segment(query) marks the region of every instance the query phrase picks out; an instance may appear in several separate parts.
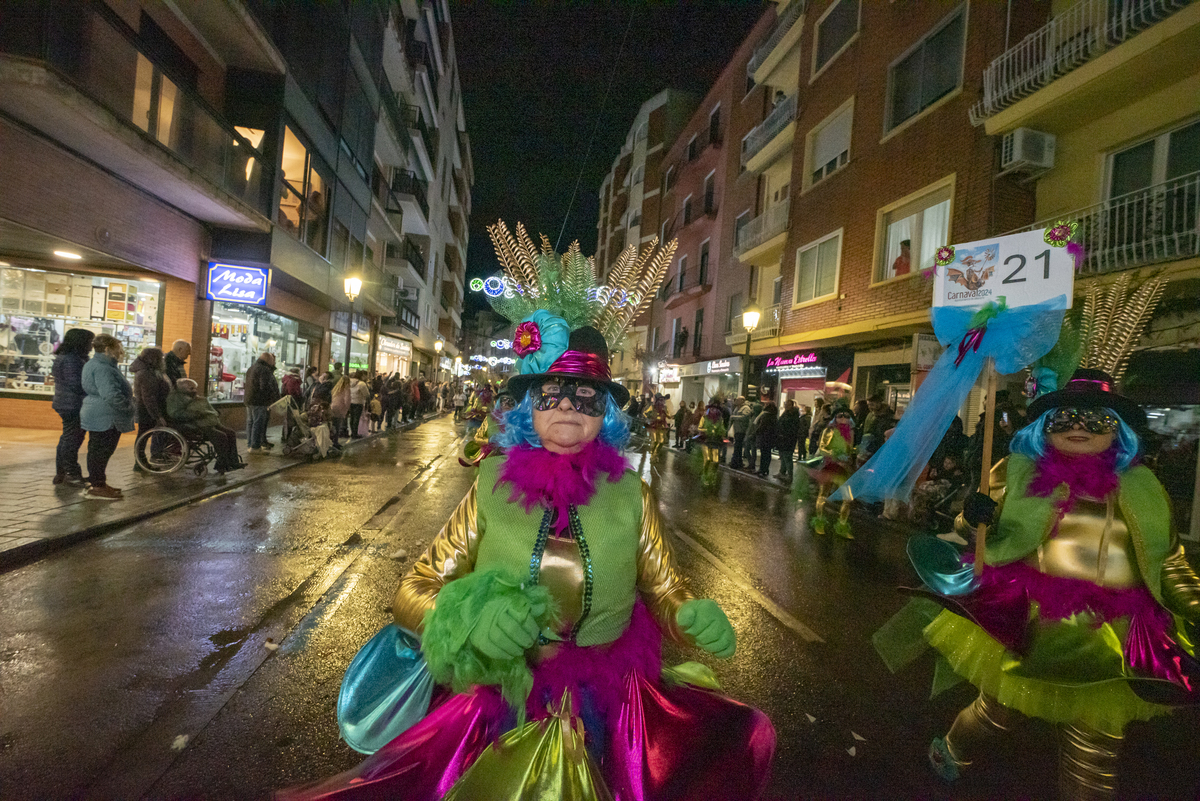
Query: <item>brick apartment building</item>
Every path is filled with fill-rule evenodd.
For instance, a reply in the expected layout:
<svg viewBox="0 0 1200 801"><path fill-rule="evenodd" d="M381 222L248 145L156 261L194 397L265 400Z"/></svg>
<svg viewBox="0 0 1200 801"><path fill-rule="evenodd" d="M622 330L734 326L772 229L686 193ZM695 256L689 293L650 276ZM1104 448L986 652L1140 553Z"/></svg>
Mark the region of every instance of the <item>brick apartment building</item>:
<svg viewBox="0 0 1200 801"><path fill-rule="evenodd" d="M755 179L741 170L739 144L743 136L762 120L765 91L747 81L747 65L753 53L753 45L772 25L775 11L768 9L729 61L667 151L663 164L661 237L678 239L678 249L649 319L648 352L654 355L658 388L674 401L705 402L715 394L737 394L742 381L743 357L733 350L727 338L732 326L740 330L741 307L751 280L750 271L733 257L735 231L739 216L751 214L758 193Z"/></svg>
<svg viewBox="0 0 1200 801"><path fill-rule="evenodd" d="M602 274L610 268L627 244L643 245L661 232L662 166L666 148L674 141L694 106L694 100L686 95L669 89L665 89L642 104L631 126L625 142L601 185L596 264ZM624 348L614 354L611 367L614 377L636 392L641 388L647 363L641 356L646 348L647 316L643 315L628 329Z"/></svg>
<svg viewBox="0 0 1200 801"><path fill-rule="evenodd" d="M739 257L763 271L756 296L769 327L753 334L753 353L795 364L822 364L826 348L848 348L853 354L852 382L856 398L884 389L892 402L904 407L913 389L914 334L927 333L931 291L920 275L938 245L980 239L1033 221L1033 193L1014 176L997 176L997 141L971 125L968 109L979 98L982 68L1003 50L1006 36L1017 41L1029 28L1027 3L1014 3L1010 20L1003 4L889 4L844 0L820 0L806 4L794 0L779 4L779 21L758 46L751 64L751 77L774 97L775 108L744 146L747 169L762 178L756 219L743 228L738 247Z"/></svg>
<svg viewBox="0 0 1200 801"><path fill-rule="evenodd" d="M164 4L144 1L0 0L0 183L0 416L7 425L53 428L61 423L50 407L52 351L68 328L85 327L119 337L132 360L141 348L186 339L194 344L189 369L232 426L241 424L242 376L261 350L274 351L282 367L327 366L347 358L354 367L375 368L379 321L403 316L432 342L443 329L454 334L462 281L455 285L455 224L438 222L421 273L424 305L401 311L400 281L382 256L400 247L404 215L420 218L414 192L432 181L441 196L433 211L445 217L469 209L469 163L445 0L280 6L262 1ZM388 216L399 226L390 238L367 230L375 201L370 180L380 162L413 176ZM408 59L412 76L401 101L421 111L401 126L380 106L397 95L383 66L387 46ZM390 125L404 146L376 159L376 128ZM420 161L411 140L436 138L442 159ZM352 309L343 291L343 278L361 277L364 285ZM210 275L239 277L210 289Z"/></svg>

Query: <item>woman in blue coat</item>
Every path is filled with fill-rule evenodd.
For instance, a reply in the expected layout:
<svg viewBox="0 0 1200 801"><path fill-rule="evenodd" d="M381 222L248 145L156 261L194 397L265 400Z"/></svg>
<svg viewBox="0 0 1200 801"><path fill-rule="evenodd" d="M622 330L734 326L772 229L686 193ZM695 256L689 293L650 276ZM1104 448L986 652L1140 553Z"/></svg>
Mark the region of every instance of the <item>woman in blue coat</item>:
<svg viewBox="0 0 1200 801"><path fill-rule="evenodd" d="M94 333L86 329L74 328L67 331L56 352L56 357L51 371L54 379L54 395L52 407L61 417L63 427L56 453L56 474L52 482L56 485L66 482L83 485L82 470L78 461L78 453L86 434L80 423L80 412L85 395L82 384L82 372L91 352Z"/></svg>
<svg viewBox="0 0 1200 801"><path fill-rule="evenodd" d="M122 433L134 431L134 408L132 388L117 366L125 354L121 342L111 336L103 334L95 337L93 344L95 355L84 367L82 373L82 384L85 394L80 415L83 429L89 432L89 446L87 458L89 487L84 497L106 500L118 500L123 497L121 491L108 485L106 479L107 465L119 442Z"/></svg>

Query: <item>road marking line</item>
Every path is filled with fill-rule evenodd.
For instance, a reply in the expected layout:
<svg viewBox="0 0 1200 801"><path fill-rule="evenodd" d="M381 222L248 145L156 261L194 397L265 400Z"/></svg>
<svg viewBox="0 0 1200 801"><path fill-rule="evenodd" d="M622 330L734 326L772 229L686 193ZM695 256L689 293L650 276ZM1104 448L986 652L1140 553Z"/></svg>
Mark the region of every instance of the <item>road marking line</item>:
<svg viewBox="0 0 1200 801"><path fill-rule="evenodd" d="M743 578L697 541L675 528L673 533L729 579L779 621L796 632L808 642L826 642L823 638L776 603L753 587Z"/></svg>

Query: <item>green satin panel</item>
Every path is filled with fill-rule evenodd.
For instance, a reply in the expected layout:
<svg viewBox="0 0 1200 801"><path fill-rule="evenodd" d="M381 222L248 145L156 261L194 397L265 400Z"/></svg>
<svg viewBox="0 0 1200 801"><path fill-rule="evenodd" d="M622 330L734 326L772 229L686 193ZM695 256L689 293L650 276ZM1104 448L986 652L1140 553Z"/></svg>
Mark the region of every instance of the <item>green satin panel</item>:
<svg viewBox="0 0 1200 801"><path fill-rule="evenodd" d="M577 717L557 716L528 723L501 736L498 743L487 749L459 780L445 797L445 801L527 801L531 799L553 799L557 801L612 801L612 797L604 782L600 771L586 751L582 724Z"/></svg>

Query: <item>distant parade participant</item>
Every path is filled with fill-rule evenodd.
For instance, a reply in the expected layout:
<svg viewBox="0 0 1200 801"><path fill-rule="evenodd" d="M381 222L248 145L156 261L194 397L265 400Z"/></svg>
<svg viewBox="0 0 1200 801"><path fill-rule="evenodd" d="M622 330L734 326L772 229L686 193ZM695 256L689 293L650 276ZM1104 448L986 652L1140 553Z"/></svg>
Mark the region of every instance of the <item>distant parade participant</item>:
<svg viewBox="0 0 1200 801"><path fill-rule="evenodd" d="M818 534L825 534L827 529L825 510L829 496L841 486L853 473L855 461L854 430L854 417L848 402L843 398L838 398L830 408L830 420L822 434L815 456L802 464L820 487L812 521L812 529ZM837 535L846 539L853 539L849 524L850 500L843 500L834 529Z"/></svg>
<svg viewBox="0 0 1200 801"><path fill-rule="evenodd" d="M666 444L671 425L671 418L667 410L665 396L656 395L652 404L645 410L645 418L651 434L651 456L657 455L662 447Z"/></svg>
<svg viewBox="0 0 1200 801"><path fill-rule="evenodd" d="M469 439L474 437L478 430L488 418L493 409L495 401L495 394L490 384L484 383L476 389L464 415L466 422L466 434Z"/></svg>
<svg viewBox="0 0 1200 801"><path fill-rule="evenodd" d="M661 637L726 658L735 653L735 631L716 602L694 597L672 557L656 498L620 453L629 436L628 391L610 378L609 346L653 298L675 246L638 256L629 246L608 279L624 302L631 290L646 294L619 306L596 297L594 272L575 244L564 256L536 248L520 226L515 240L502 223L490 228L506 273L523 291L491 301L496 310L518 323L514 349L520 359L507 387L516 401L495 441L501 449L480 462L476 482L430 547L401 581L392 609L396 621L365 646L347 672L342 695L362 687L368 697L387 699L358 718L338 716L346 741L370 756L359 766L328 780L280 794L283 799L403 798L410 801L547 798L598 799L757 799L766 789L776 738L765 714L718 693L712 672L696 664L664 669ZM453 691L437 693L409 715L411 674L394 670L398 653L411 654L419 646L416 668Z"/></svg>
<svg viewBox="0 0 1200 801"><path fill-rule="evenodd" d="M720 454L726 432L723 415L719 404L714 397L707 405L699 424L699 437L703 460L701 479L704 486L711 487L715 485L718 477Z"/></svg>

